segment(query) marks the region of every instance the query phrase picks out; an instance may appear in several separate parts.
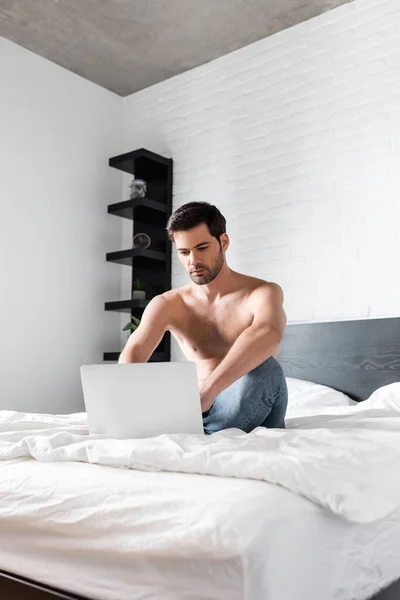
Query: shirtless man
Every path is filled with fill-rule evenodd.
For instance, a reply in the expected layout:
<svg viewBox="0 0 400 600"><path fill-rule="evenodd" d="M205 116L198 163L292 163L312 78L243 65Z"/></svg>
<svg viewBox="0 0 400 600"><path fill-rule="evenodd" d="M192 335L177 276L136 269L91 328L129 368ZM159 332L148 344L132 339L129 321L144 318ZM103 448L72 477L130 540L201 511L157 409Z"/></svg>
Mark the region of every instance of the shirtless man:
<svg viewBox="0 0 400 600"><path fill-rule="evenodd" d="M131 335L119 359L119 363L147 362L167 330L173 334L187 358L196 362L204 427L206 434L234 426L247 432L258 426L283 427L287 403L287 391L285 378L276 357L286 322L283 306L283 293L279 285L233 271L228 267L225 256L229 245L225 219L216 207L204 202L192 202L181 207L171 215L167 225L168 236L175 243L179 259L191 278L191 283L156 296L149 303L143 313L140 325Z"/></svg>

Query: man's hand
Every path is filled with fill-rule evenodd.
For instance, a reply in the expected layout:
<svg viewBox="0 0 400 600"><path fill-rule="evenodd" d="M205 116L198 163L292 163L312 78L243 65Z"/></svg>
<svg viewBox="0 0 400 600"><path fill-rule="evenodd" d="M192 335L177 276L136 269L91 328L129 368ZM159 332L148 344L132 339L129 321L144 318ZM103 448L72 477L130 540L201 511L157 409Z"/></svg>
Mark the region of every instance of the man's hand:
<svg viewBox="0 0 400 600"><path fill-rule="evenodd" d="M203 413L210 409L213 404L214 400L214 395L205 380L199 384L201 407L202 413Z"/></svg>

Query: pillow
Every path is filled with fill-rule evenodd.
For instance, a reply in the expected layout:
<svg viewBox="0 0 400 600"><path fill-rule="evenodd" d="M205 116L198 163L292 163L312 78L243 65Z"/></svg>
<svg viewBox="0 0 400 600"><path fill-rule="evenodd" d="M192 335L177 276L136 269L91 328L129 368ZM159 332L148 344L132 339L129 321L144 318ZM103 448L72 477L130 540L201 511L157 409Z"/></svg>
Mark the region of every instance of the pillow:
<svg viewBox="0 0 400 600"><path fill-rule="evenodd" d="M308 409L316 410L328 407L332 407L356 405L357 403L345 394L327 386L308 381L287 377L286 379L288 390L288 410L294 411Z"/></svg>
<svg viewBox="0 0 400 600"><path fill-rule="evenodd" d="M366 402L368 403L368 408L389 408L398 411L400 410L400 381L398 381L381 387L375 390L370 396Z"/></svg>

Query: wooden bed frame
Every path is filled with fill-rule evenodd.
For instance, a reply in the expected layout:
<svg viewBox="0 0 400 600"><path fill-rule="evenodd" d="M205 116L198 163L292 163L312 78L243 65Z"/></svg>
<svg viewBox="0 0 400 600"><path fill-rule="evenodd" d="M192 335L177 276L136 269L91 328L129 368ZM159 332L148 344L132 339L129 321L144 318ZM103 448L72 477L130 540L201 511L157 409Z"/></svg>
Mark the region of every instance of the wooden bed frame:
<svg viewBox="0 0 400 600"><path fill-rule="evenodd" d="M400 380L400 318L291 325L287 326L281 348L279 360L287 376L320 383L341 391L358 401L364 400L377 388ZM60 590L44 584L0 570L0 600L54 600L58 598L66 600L93 600L67 591ZM400 573L399 579L390 586L367 600L400 600Z"/></svg>

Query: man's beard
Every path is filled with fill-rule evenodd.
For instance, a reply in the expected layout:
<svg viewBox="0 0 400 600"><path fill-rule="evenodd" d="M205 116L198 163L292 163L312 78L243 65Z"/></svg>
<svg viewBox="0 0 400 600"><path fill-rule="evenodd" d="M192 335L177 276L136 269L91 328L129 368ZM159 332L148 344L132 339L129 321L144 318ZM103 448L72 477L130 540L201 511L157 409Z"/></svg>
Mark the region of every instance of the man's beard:
<svg viewBox="0 0 400 600"><path fill-rule="evenodd" d="M198 285L204 285L209 283L214 280L220 271L224 263L224 255L221 249L215 261L213 267L209 268L204 267L204 271L201 275L197 275L194 273L189 273L190 276L193 282ZM198 268L203 268L202 266Z"/></svg>

